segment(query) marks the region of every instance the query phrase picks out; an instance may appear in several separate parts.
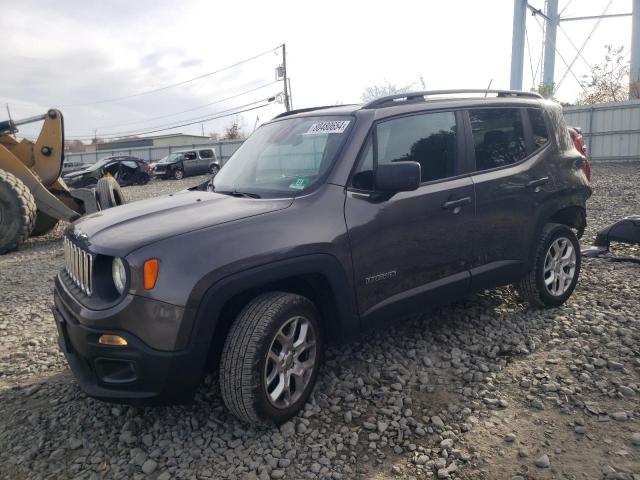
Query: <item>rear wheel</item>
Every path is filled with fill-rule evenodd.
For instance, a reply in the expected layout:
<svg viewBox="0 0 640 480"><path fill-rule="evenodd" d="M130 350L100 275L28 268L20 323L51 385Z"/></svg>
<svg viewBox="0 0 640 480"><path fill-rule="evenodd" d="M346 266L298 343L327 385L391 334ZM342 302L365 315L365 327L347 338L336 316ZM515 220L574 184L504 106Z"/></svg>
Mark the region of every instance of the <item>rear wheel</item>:
<svg viewBox="0 0 640 480"><path fill-rule="evenodd" d="M34 237L44 235L48 233L56 227L59 222L59 220L52 217L39 210L38 209L35 224L35 225L30 235Z"/></svg>
<svg viewBox="0 0 640 480"><path fill-rule="evenodd" d="M27 239L34 227L36 218L36 205L32 194L23 182L18 178L12 174L0 169L0 254L14 250Z"/></svg>
<svg viewBox="0 0 640 480"><path fill-rule="evenodd" d="M575 234L569 227L559 224L547 224L543 229L537 246L532 270L519 281L516 288L521 298L527 301L531 306L539 308L557 307L563 304L571 295L578 281L581 263L581 259L579 242Z"/></svg>
<svg viewBox="0 0 640 480"><path fill-rule="evenodd" d="M96 187L96 194L99 207L102 210L125 204L126 202L124 195L118 182L112 177L106 176L99 180Z"/></svg>
<svg viewBox="0 0 640 480"><path fill-rule="evenodd" d="M220 382L223 400L231 412L240 419L252 423L268 424L273 423L280 424L295 415L305 404L315 383L319 368L322 343L318 312L312 303L304 297L284 292L270 292L258 296L245 307L234 322L224 344L220 367Z"/></svg>
<svg viewBox="0 0 640 480"><path fill-rule="evenodd" d="M214 177L218 174L219 170L220 172L220 168L218 165L214 164L212 164L210 168L210 172L213 178Z"/></svg>

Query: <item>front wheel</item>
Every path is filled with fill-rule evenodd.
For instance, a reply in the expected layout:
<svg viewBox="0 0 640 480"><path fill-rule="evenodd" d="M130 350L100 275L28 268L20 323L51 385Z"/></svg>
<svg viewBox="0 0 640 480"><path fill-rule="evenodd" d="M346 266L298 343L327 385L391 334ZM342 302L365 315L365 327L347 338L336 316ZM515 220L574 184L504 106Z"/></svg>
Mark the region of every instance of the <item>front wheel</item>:
<svg viewBox="0 0 640 480"><path fill-rule="evenodd" d="M180 180L184 178L184 173L182 169L178 168L177 168L173 170L173 178L176 180Z"/></svg>
<svg viewBox="0 0 640 480"><path fill-rule="evenodd" d="M575 234L569 227L559 224L547 224L543 229L536 250L532 270L521 279L516 286L519 295L533 307L541 308L556 307L562 305L571 295L578 281L581 263L581 258L579 242Z"/></svg>
<svg viewBox="0 0 640 480"><path fill-rule="evenodd" d="M283 292L269 292L255 298L240 313L233 324L224 344L220 366L220 382L223 399L228 409L239 419L256 424L282 423L296 414L305 404L314 386L319 368L322 343L318 312L313 304L305 297Z"/></svg>

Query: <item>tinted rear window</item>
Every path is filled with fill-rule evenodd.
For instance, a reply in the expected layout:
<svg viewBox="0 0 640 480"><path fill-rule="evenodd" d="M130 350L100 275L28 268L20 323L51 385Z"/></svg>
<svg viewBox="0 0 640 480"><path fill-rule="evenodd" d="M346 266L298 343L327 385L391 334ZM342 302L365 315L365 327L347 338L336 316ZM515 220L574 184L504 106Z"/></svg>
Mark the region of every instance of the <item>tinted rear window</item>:
<svg viewBox="0 0 640 480"><path fill-rule="evenodd" d="M471 110L469 113L475 150L476 170L486 170L511 165L524 159L527 155L526 145L520 109L514 108L495 108L493 109L483 109Z"/></svg>
<svg viewBox="0 0 640 480"><path fill-rule="evenodd" d="M527 109L531 126L533 137L533 142L536 149L540 148L547 144L549 140L549 136L542 110L535 108Z"/></svg>

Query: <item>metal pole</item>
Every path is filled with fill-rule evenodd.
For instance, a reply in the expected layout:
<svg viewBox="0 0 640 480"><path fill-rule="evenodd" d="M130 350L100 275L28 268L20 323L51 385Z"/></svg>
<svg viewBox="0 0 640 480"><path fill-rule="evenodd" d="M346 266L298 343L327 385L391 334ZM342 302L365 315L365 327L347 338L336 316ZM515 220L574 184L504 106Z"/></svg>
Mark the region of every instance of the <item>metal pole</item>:
<svg viewBox="0 0 640 480"><path fill-rule="evenodd" d="M556 47L557 27L559 22L558 7L558 0L547 0L547 4L546 15L548 19L545 31L544 58L543 71L543 91L546 96L551 96L553 92L554 82Z"/></svg>
<svg viewBox="0 0 640 480"><path fill-rule="evenodd" d="M286 44L282 44L283 71L284 94L285 100L285 108L287 112L290 111L290 106L288 88L287 74L286 65Z"/></svg>
<svg viewBox="0 0 640 480"><path fill-rule="evenodd" d="M640 0L633 0L632 15L632 32L631 51L630 74L630 78L629 99L640 99Z"/></svg>
<svg viewBox="0 0 640 480"><path fill-rule="evenodd" d="M511 71L510 82L510 88L513 90L522 90L523 82L524 51L525 45L526 12L527 6L527 0L514 0L513 28L512 37Z"/></svg>

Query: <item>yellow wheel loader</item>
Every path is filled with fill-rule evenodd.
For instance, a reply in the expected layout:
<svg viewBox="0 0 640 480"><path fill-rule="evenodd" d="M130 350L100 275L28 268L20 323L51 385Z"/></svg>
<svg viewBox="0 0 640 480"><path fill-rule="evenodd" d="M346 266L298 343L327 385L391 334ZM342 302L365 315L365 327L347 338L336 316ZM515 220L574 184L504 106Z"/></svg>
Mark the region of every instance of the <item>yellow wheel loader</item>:
<svg viewBox="0 0 640 480"><path fill-rule="evenodd" d="M15 249L30 236L42 235L53 229L59 221L72 221L83 215L124 203L124 197L117 182L112 178L101 178L96 189L69 189L60 177L64 159L64 128L62 112L51 108L46 114L15 121L9 120L0 122L0 255ZM43 121L42 129L35 143L25 139L19 141L14 138L18 126Z"/></svg>

